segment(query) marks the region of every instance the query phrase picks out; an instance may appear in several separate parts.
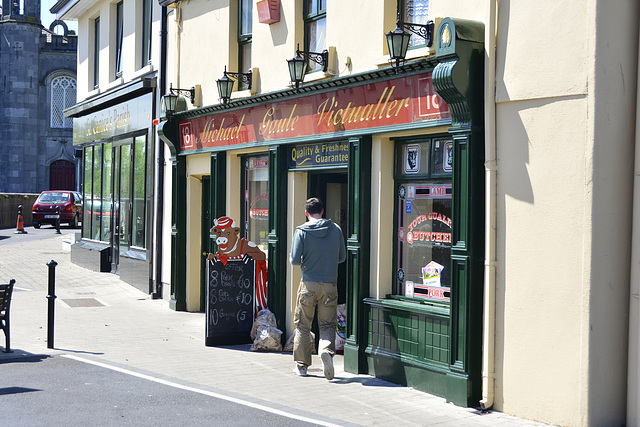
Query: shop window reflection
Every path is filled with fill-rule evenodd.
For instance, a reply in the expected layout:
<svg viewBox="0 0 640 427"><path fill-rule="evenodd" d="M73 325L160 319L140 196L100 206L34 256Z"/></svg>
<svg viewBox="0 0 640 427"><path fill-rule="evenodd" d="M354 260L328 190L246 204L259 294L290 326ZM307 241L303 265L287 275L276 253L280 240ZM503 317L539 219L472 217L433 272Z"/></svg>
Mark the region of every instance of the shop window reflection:
<svg viewBox="0 0 640 427"><path fill-rule="evenodd" d="M396 151L396 227L397 233L395 253L396 263L396 295L447 303L450 299L451 273L451 251L453 231L452 208L452 141L446 139L430 138L397 144Z"/></svg>
<svg viewBox="0 0 640 427"><path fill-rule="evenodd" d="M243 184L244 192L244 205L243 214L245 238L259 246L267 255L268 251L268 226L269 204L269 188L268 184L269 170L269 160L268 156L260 156L258 157L248 157L244 159L244 180Z"/></svg>

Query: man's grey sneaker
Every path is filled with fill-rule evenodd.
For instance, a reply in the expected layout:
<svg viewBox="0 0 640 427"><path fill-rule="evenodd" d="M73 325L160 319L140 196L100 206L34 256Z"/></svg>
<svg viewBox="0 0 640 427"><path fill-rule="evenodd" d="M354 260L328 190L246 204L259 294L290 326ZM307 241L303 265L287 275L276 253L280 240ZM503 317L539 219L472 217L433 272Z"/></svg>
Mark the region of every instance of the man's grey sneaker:
<svg viewBox="0 0 640 427"><path fill-rule="evenodd" d="M324 375L327 380L332 380L334 377L334 369L332 357L330 353L326 352L322 352L320 355L324 368Z"/></svg>
<svg viewBox="0 0 640 427"><path fill-rule="evenodd" d="M303 366L300 366L296 365L293 370L293 373L298 376L303 376L303 377L307 376L307 368Z"/></svg>

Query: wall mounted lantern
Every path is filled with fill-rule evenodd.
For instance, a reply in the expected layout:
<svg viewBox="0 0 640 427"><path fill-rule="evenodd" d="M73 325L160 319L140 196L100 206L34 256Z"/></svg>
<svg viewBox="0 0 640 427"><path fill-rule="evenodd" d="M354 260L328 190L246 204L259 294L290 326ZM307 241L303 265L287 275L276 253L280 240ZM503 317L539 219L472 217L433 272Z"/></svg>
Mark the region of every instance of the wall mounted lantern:
<svg viewBox="0 0 640 427"><path fill-rule="evenodd" d="M295 83L296 93L299 88L299 84L303 81L307 71L308 66L307 61L312 60L323 67L323 72L326 72L328 68L328 61L329 53L326 49L321 53L301 51L299 49L299 43L297 46L296 55L291 59L287 60L290 74L291 82Z"/></svg>
<svg viewBox="0 0 640 427"><path fill-rule="evenodd" d="M176 111L182 111L186 110L186 101L184 96L188 96L192 104L195 102L195 87L188 89L173 88L170 86L169 92L162 97L162 103L161 108L165 113L167 118L171 117Z"/></svg>
<svg viewBox="0 0 640 427"><path fill-rule="evenodd" d="M425 42L426 46L431 46L433 42L434 22L429 20L426 24L405 23L401 21L399 13L398 16L395 29L386 34L387 41L389 49L389 53L391 61L395 61L395 67L396 75L399 71L400 62L404 62L411 35L404 30L406 29L412 33L425 38Z"/></svg>
<svg viewBox="0 0 640 427"><path fill-rule="evenodd" d="M219 96L222 100L224 105L228 102L231 97L233 90L234 81L238 80L239 81L246 84L247 88L251 90L252 80L252 71L250 70L246 73L239 73L227 72L225 65L225 69L222 78L217 80L217 84Z"/></svg>

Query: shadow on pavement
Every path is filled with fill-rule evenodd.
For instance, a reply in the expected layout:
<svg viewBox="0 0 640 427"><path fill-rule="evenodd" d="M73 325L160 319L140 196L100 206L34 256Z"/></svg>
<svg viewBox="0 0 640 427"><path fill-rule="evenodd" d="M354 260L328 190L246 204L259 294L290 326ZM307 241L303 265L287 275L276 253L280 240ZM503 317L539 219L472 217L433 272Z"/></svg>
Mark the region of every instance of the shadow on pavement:
<svg viewBox="0 0 640 427"><path fill-rule="evenodd" d="M21 387L6 387L4 388L0 388L0 396L5 395L24 393L31 392L41 391L43 390Z"/></svg>
<svg viewBox="0 0 640 427"><path fill-rule="evenodd" d="M4 348L0 353L0 364L13 363L22 363L27 362L31 363L40 362L50 357L49 355L39 355L30 353L20 350L14 350L10 353L5 353Z"/></svg>

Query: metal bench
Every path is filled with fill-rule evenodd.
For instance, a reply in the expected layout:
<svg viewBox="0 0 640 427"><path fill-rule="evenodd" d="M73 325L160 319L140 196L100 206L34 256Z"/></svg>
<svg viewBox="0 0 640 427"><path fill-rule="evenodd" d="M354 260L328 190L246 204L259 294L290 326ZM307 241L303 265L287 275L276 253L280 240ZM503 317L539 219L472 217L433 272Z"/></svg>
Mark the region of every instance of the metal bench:
<svg viewBox="0 0 640 427"><path fill-rule="evenodd" d="M10 345L10 306L12 293L15 282L12 278L8 284L0 284L0 328L4 331L6 343L4 352L8 353L11 352Z"/></svg>

